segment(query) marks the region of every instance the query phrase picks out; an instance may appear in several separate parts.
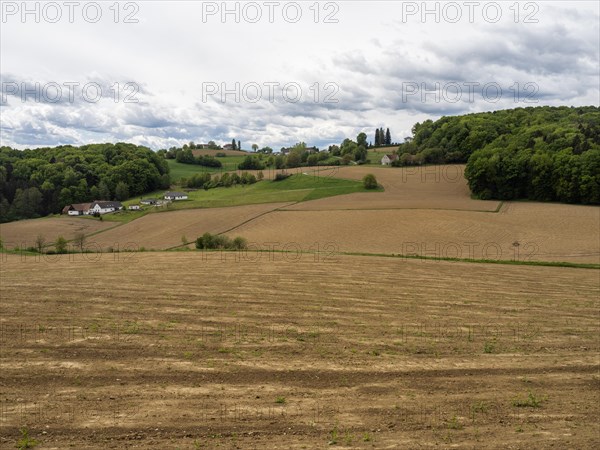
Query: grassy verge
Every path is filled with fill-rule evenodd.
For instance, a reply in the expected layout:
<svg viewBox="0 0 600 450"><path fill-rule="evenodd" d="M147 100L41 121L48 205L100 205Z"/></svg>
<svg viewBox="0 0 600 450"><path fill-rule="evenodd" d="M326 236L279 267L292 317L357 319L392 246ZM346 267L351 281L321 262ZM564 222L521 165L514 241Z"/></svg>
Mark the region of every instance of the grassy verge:
<svg viewBox="0 0 600 450"><path fill-rule="evenodd" d="M228 156L216 158L222 163L223 167L220 168L206 167L198 165L184 164L180 163L175 160L167 160L170 170L171 180L176 183L182 178L188 178L196 174L209 172L210 173L217 173L230 171L234 171L238 169L238 164L242 162L245 156Z"/></svg>
<svg viewBox="0 0 600 450"><path fill-rule="evenodd" d="M360 181L342 179L338 178L297 174L281 181L264 180L251 185L242 185L226 188L222 187L208 190L199 190L188 192L189 200L173 202L167 206L159 207L145 206L141 211L134 211L124 210L102 216L102 220L124 224L148 214L187 209L241 206L253 204L299 202L358 192L375 192L384 190L380 189L370 191L365 189ZM162 198L163 190L143 196ZM126 207L130 204L137 204L140 200L136 198L123 203ZM92 216L81 216L87 220L101 220Z"/></svg>

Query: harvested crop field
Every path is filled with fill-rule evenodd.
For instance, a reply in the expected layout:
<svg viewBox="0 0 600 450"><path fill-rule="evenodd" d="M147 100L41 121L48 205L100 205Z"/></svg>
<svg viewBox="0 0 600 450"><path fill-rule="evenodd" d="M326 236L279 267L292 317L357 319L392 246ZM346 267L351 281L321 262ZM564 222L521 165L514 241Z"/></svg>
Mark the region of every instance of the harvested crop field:
<svg viewBox="0 0 600 450"><path fill-rule="evenodd" d="M497 201L487 201L472 199L464 174L465 165L439 165L433 166L394 168L371 166L355 166L335 167L305 170L306 174L317 174L322 177L335 177L347 179L360 180L367 174L371 173L375 175L379 184L383 186L386 191L379 193L358 193L327 198L301 203L289 208L296 210L391 209L432 209L496 211L501 203Z"/></svg>
<svg viewBox="0 0 600 450"><path fill-rule="evenodd" d="M600 208L593 207L553 204L527 203L506 203L499 213L463 211L423 210L355 210L309 211L293 210L289 207L258 218L233 230L231 234L243 236L260 247L267 248L274 242L279 243L279 250L286 246L292 250L299 246L305 251L311 248L327 245L341 252L356 252L413 255L443 258L494 259L524 261L550 261L600 264L600 241L598 233L600 226Z"/></svg>
<svg viewBox="0 0 600 450"><path fill-rule="evenodd" d="M98 255L65 255L40 259L3 254L0 337L3 351L0 372L1 448L15 447L21 426L45 448L434 448L597 448L600 410L597 322L600 295L597 270L516 266L327 255L235 254L189 252Z"/></svg>
<svg viewBox="0 0 600 450"><path fill-rule="evenodd" d="M168 212L152 213L103 233L94 236L89 239L88 245L92 248L108 249L106 248L135 250L143 247L147 249L165 249L181 245L183 235L191 242L206 232L215 233L221 233L260 215L280 207L288 205L290 203L269 203L222 208L194 209Z"/></svg>
<svg viewBox="0 0 600 450"><path fill-rule="evenodd" d="M115 223L105 222L77 217L70 217L66 216L38 219L24 220L8 223L0 224L0 236L5 246L11 248L17 246L23 248L35 245L35 241L38 235L42 235L50 243L55 241L58 236L62 236L68 240L72 239L78 233L83 233L87 235L116 226Z"/></svg>

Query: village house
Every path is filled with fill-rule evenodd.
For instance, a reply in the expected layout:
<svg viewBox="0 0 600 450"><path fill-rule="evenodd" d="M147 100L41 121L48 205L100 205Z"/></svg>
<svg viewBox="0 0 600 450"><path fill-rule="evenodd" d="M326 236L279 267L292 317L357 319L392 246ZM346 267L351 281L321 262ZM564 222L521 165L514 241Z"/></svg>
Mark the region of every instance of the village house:
<svg viewBox="0 0 600 450"><path fill-rule="evenodd" d="M180 192L166 192L164 195L164 199L167 200L173 201L186 200L188 199L188 195L184 193Z"/></svg>
<svg viewBox="0 0 600 450"><path fill-rule="evenodd" d="M224 145L223 145L222 149L225 150L233 150L233 145L231 144L226 144Z"/></svg>
<svg viewBox="0 0 600 450"><path fill-rule="evenodd" d="M141 204L146 205L156 205L158 202L158 200L153 198L148 198L146 199L142 199L140 202Z"/></svg>
<svg viewBox="0 0 600 450"><path fill-rule="evenodd" d="M398 155L396 154L387 154L383 156L381 160L381 165L391 165L391 163L398 160Z"/></svg>
<svg viewBox="0 0 600 450"><path fill-rule="evenodd" d="M128 208L128 210L139 210L141 209L140 205L129 205Z"/></svg>
<svg viewBox="0 0 600 450"><path fill-rule="evenodd" d="M96 200L92 203L72 204L63 207L62 214L67 214L71 216L87 215L100 214L104 214L123 209L123 207L121 203L117 201L102 201Z"/></svg>
<svg viewBox="0 0 600 450"><path fill-rule="evenodd" d="M95 201L91 203L90 208L88 214L104 214L113 212L124 209L121 203L117 201Z"/></svg>
<svg viewBox="0 0 600 450"><path fill-rule="evenodd" d="M87 215L91 205L90 203L84 203L80 204L73 204L65 206L62 211L62 214L66 214L72 216Z"/></svg>

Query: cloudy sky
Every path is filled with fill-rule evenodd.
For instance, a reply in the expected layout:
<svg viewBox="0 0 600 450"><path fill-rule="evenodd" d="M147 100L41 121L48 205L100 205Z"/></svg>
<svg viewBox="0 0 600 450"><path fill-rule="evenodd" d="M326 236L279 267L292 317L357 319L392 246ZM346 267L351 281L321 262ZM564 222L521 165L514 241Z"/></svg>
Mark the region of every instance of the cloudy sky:
<svg viewBox="0 0 600 450"><path fill-rule="evenodd" d="M314 2L221 2L171 1L101 2L26 2L2 1L2 19L0 24L1 144L19 148L100 142L128 141L158 149L193 141L226 143L235 137L248 150L254 143L276 149L300 141L323 147L365 131L372 140L375 127L390 127L394 142L409 136L413 123L446 115L537 105L598 105L600 101L600 19L598 2L439 2L362 1Z"/></svg>

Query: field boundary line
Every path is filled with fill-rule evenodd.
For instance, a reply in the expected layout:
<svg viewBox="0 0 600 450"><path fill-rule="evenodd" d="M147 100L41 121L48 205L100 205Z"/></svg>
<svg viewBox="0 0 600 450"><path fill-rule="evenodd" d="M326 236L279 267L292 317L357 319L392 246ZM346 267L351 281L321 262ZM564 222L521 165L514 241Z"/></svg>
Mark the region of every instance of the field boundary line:
<svg viewBox="0 0 600 450"><path fill-rule="evenodd" d="M452 211L465 212L488 213L494 214L499 212L504 203L503 201L495 210L474 210L464 209L442 208L351 208L329 209L284 209L294 205L290 205L277 209L283 212L322 212L345 211L390 211L405 210L428 211ZM300 204L305 202L296 202Z"/></svg>
<svg viewBox="0 0 600 450"><path fill-rule="evenodd" d="M526 266L557 267L581 269L593 269L600 270L600 264L592 263L580 263L561 261L526 261L504 260L480 259L460 258L408 255L389 253L345 252L337 252L333 253L321 251L303 251L302 252L307 254L324 255L323 261L329 261L333 262L336 256L380 257L389 258L454 262L482 264L490 264L509 265ZM205 249L203 251L210 253L242 253L269 253L292 254L297 254L297 251L287 250L264 249L254 250L247 249L243 250ZM162 252L168 252L184 246L180 245Z"/></svg>
<svg viewBox="0 0 600 450"><path fill-rule="evenodd" d="M230 228L220 232L216 233L216 235L221 235L227 233L248 223L258 218L271 213L275 211L278 211L281 207L278 207L261 213L242 222ZM165 249L165 251L175 250L175 249L188 246L190 243L185 244L181 244ZM285 207L291 206L300 202L293 202L282 207Z"/></svg>

